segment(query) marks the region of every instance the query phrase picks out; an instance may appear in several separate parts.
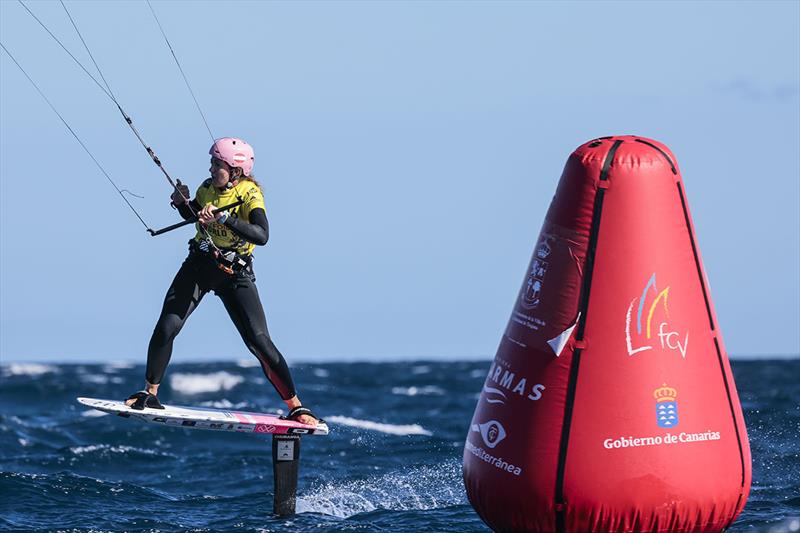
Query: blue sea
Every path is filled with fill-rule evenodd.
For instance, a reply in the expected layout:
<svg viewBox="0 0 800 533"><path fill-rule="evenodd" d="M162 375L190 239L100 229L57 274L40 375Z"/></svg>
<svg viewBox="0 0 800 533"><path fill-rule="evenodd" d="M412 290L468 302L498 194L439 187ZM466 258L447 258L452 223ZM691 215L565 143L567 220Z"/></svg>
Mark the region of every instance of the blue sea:
<svg viewBox="0 0 800 533"><path fill-rule="evenodd" d="M105 415L75 403L76 396L122 399L139 388L143 380L143 366L123 363L83 365L17 363L0 365L0 529L24 531L246 531L274 532L395 531L458 532L489 531L468 504L461 478L462 447L477 398L490 362L414 362L394 363L338 363L297 365L292 368L303 400L330 423L331 435L303 438L297 508L298 514L290 518L272 517L271 439L265 436L171 428ZM749 431L753 457L753 488L745 510L730 531L800 531L800 360L783 361L736 361L733 365ZM172 364L159 394L163 402L274 413L282 404L254 361Z"/></svg>

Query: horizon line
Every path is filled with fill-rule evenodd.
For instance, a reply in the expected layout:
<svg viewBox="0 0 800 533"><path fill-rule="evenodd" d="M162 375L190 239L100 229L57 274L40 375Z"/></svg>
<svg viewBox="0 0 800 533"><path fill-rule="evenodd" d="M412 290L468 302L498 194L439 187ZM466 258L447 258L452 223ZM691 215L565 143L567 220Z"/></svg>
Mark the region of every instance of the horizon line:
<svg viewBox="0 0 800 533"><path fill-rule="evenodd" d="M492 361L495 357L474 355L462 356L434 356L428 355L415 357L403 356L394 356L375 358L367 356L337 357L313 356L299 357L288 363L292 366L306 364L371 363L375 364L408 363L422 363L487 362ZM77 365L86 364L116 364L121 363L135 365L145 365L146 361L138 359L122 358L104 358L96 357L56 359L45 357L41 358L11 359L7 360L0 355L0 366L6 366L12 364L73 364ZM788 361L800 359L800 353L776 353L763 355L745 354L730 355L728 360L735 361ZM258 362L256 358L234 357L211 359L189 357L171 361L170 365L206 363L240 363L252 360L254 367Z"/></svg>

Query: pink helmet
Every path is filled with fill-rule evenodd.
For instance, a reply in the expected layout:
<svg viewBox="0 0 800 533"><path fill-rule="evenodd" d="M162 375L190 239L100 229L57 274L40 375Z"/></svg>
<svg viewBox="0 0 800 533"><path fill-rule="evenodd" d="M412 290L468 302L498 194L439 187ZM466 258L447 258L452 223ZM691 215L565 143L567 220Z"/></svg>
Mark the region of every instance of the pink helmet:
<svg viewBox="0 0 800 533"><path fill-rule="evenodd" d="M244 175L249 176L252 171L254 164L254 150L247 142L241 139L228 137L224 137L216 140L209 151L210 155L225 162L232 167L238 167L242 168Z"/></svg>

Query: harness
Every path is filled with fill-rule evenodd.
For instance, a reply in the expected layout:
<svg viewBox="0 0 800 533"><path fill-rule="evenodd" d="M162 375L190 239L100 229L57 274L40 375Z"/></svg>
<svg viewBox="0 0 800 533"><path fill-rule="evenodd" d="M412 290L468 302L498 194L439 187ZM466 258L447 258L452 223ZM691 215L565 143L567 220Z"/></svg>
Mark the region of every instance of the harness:
<svg viewBox="0 0 800 533"><path fill-rule="evenodd" d="M247 269L252 265L252 256L240 254L233 250L220 248L213 246L209 239L205 239L199 242L194 239L189 241L190 252L203 255L214 261L218 268L227 274L231 275Z"/></svg>

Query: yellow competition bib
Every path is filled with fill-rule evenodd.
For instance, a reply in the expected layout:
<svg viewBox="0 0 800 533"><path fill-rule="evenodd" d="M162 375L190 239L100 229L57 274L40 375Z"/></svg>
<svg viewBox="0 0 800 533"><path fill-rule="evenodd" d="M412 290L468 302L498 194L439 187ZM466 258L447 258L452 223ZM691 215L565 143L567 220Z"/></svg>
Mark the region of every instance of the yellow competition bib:
<svg viewBox="0 0 800 533"><path fill-rule="evenodd" d="M241 180L234 187L220 191L212 185L211 179L207 179L198 189L195 198L202 208L209 203L216 207L221 207L235 202L241 198L244 203L228 211L230 216L248 222L250 213L254 209L258 208L265 209L263 195L258 185L248 180ZM197 230L195 240L199 242L205 240L207 232L211 237L215 245L220 248L231 249L242 255L250 255L256 245L239 237L229 228L215 221L205 226L205 233L201 228L199 223L196 224Z"/></svg>

